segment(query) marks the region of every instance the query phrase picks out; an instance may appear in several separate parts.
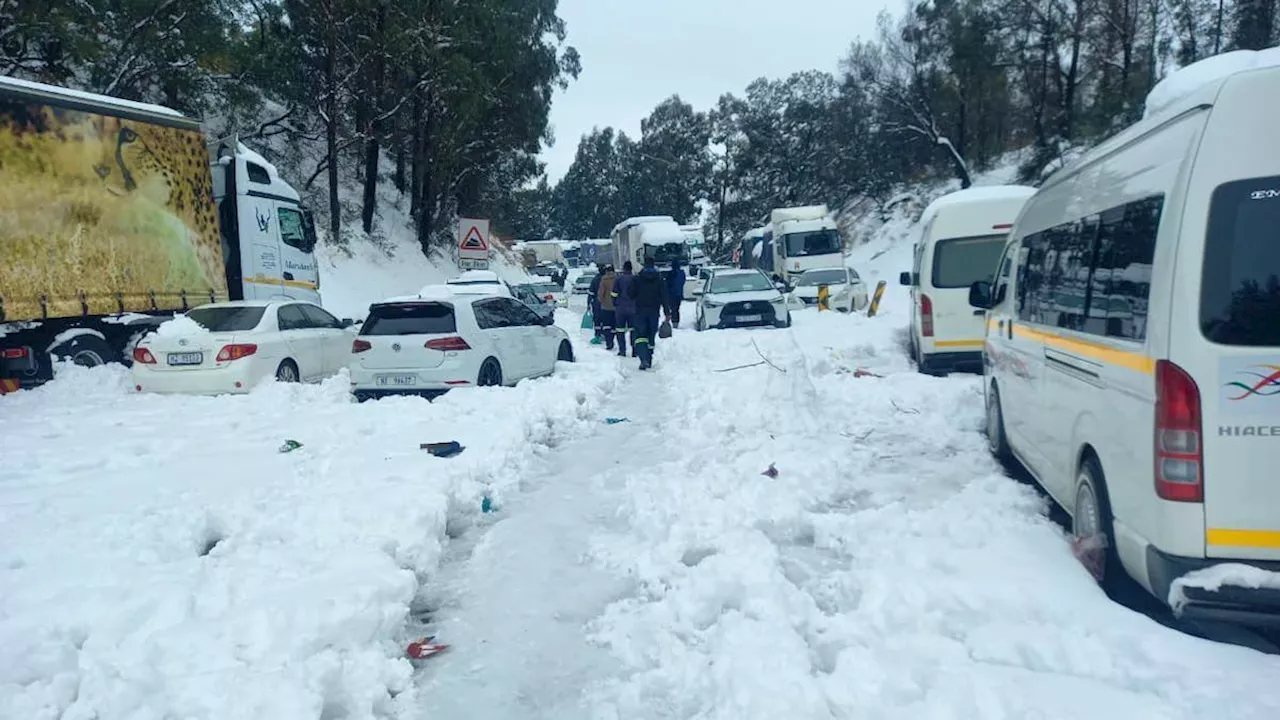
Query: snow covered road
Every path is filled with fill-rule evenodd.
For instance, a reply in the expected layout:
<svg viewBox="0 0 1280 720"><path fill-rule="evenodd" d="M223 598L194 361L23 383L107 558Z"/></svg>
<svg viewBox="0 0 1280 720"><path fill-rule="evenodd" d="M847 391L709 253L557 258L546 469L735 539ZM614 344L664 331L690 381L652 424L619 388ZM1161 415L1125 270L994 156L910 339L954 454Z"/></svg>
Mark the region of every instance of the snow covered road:
<svg viewBox="0 0 1280 720"><path fill-rule="evenodd" d="M114 719L641 718L1274 718L1280 715L1280 658L1185 636L1108 600L1075 560L1037 493L1005 476L983 447L981 386L976 378L918 376L901 350L902 299L891 291L880 319L802 312L791 330L679 332L660 344L653 374L580 342L579 362L550 379L449 395L433 404L410 398L352 405L341 377L321 386L270 386L243 398L163 398L134 395L122 369L69 370L46 388L5 397L0 409L0 719ZM414 666L402 657L420 606L431 607L430 627L452 650ZM451 461L428 457L418 443L452 438L468 448ZM290 454L276 450L288 438L304 445ZM498 511L480 513L487 492Z"/></svg>

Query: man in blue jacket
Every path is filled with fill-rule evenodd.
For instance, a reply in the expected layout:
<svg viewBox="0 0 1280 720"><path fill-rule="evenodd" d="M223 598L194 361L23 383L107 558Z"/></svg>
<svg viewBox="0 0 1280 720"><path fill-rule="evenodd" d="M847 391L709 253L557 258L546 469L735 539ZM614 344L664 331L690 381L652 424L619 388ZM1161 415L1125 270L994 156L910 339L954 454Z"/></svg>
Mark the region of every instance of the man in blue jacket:
<svg viewBox="0 0 1280 720"><path fill-rule="evenodd" d="M625 261L621 273L617 274L614 283L612 292L615 302L615 332L618 343L618 355L623 357L627 356L627 333L631 332L635 318L636 306L633 293L633 285L635 278L631 261ZM636 349L635 336L633 336L632 351L632 356L636 356Z"/></svg>
<svg viewBox="0 0 1280 720"><path fill-rule="evenodd" d="M652 368L654 346L659 328L659 311L664 311L667 316L671 315L671 304L666 282L658 271L652 259L646 259L645 266L635 278L630 287L630 292L635 304L635 313L633 343L637 355L640 359L640 371Z"/></svg>
<svg viewBox="0 0 1280 720"><path fill-rule="evenodd" d="M680 320L680 306L683 299L684 287L687 277L678 260L672 260L671 269L667 276L667 289L670 302L670 319L673 327L678 327Z"/></svg>

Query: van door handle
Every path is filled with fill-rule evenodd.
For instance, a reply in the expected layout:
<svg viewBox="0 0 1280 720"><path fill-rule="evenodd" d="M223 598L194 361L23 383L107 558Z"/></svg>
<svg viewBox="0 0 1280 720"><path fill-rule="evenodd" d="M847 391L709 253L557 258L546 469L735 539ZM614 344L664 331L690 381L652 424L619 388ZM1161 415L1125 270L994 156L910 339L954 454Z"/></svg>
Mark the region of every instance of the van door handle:
<svg viewBox="0 0 1280 720"><path fill-rule="evenodd" d="M1007 339L1012 339L1013 329L1014 324L1012 319L1008 319L1006 328L1007 332Z"/></svg>
<svg viewBox="0 0 1280 720"><path fill-rule="evenodd" d="M287 271L283 273L283 279L286 280L290 280L290 281L294 280L294 277L292 273Z"/></svg>
<svg viewBox="0 0 1280 720"><path fill-rule="evenodd" d="M986 312L985 310L977 309L971 313L975 316L983 316L987 313Z"/></svg>

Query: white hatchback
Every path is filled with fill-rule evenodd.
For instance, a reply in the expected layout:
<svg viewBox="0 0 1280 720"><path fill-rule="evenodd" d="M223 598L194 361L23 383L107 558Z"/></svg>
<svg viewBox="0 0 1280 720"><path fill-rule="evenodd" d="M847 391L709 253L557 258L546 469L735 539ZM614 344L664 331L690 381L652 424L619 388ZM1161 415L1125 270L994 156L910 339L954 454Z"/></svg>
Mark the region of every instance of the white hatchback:
<svg viewBox="0 0 1280 720"><path fill-rule="evenodd" d="M156 331L143 338L133 350L132 376L138 392L205 394L244 393L270 377L285 382L321 380L345 368L352 338L351 321L341 321L315 304L292 301L240 301L205 304L162 324Z"/></svg>
<svg viewBox="0 0 1280 720"><path fill-rule="evenodd" d="M722 269L716 271L707 282L704 289L695 293L698 297L695 325L696 330L701 331L710 328L721 328L772 325L788 328L791 324L790 314L784 297L771 280L760 270L744 270Z"/></svg>
<svg viewBox="0 0 1280 720"><path fill-rule="evenodd" d="M395 299L372 305L368 316L350 348L351 390L362 401L389 395L408 394L435 396L451 389L478 386L512 385L523 379L553 374L557 362L573 362L574 352L566 332L515 299L451 286L430 286L414 297Z"/></svg>
<svg viewBox="0 0 1280 720"><path fill-rule="evenodd" d="M796 275L794 289L788 294L788 302L793 308L816 307L820 288L825 285L829 292L829 309L850 313L866 308L868 301L868 294L866 286L856 271L847 267L808 270Z"/></svg>

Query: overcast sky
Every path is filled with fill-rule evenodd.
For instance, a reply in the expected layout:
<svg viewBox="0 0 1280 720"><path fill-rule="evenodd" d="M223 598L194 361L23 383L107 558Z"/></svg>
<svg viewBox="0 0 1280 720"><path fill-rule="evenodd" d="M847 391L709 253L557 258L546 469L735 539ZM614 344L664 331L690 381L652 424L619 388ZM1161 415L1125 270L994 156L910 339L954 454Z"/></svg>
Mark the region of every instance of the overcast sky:
<svg viewBox="0 0 1280 720"><path fill-rule="evenodd" d="M874 38L876 15L891 4L885 0L560 0L558 13L568 25L568 40L582 55L582 74L566 91L555 94L551 116L557 143L543 152L551 182L558 181L572 163L580 137L595 127L612 126L638 138L641 120L662 100L676 93L699 110L708 110L725 91L739 94L757 77L779 78L803 69L835 70L853 40Z"/></svg>

